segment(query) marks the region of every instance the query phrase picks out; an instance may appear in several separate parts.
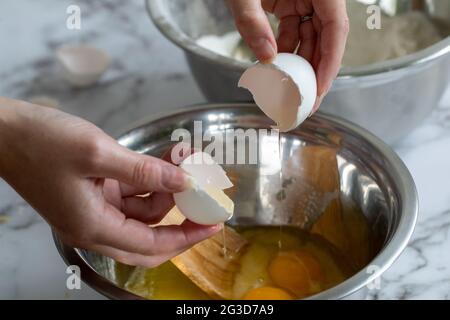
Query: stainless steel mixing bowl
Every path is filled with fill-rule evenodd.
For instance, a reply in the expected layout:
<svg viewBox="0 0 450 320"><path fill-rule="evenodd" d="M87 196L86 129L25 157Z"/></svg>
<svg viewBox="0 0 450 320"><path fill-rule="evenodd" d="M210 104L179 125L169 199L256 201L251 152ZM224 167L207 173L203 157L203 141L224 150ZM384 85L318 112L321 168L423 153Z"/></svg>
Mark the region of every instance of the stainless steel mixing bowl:
<svg viewBox="0 0 450 320"><path fill-rule="evenodd" d="M290 159L298 160L296 151L306 146L322 146L336 149L340 182L340 198L344 208L352 206L358 207L361 216L367 223L369 236L362 247L360 243L352 243L368 251L363 252L368 258L353 276L342 283L311 298L314 299L336 299L353 297L364 298L366 285L379 276L394 262L407 244L413 231L418 211L418 200L414 183L407 169L394 151L380 140L360 127L330 115L318 114L308 120L298 129L283 135L282 144L283 153L282 160L284 168ZM269 129L272 123L254 104L218 104L210 105L192 106L174 114L151 120L147 120L125 132L118 140L121 144L135 151L155 156L159 156L173 144L170 137L174 129L184 128L193 133L193 120L203 120L203 132L223 132L228 129L239 128ZM235 215L230 224L257 224L270 225L279 223L267 218L276 203L268 201L267 193L278 191L263 177L261 168L258 164L248 165L224 165L226 171L236 177L236 189L233 196L235 203ZM75 249L67 246L55 236L55 243L61 255L68 264L80 266L82 280L99 292L110 298L117 299L137 299L137 296L120 288L114 273L114 261L90 251ZM297 213L293 211L280 223L291 224ZM343 210L342 219L350 218L350 211ZM330 233L335 233L336 225L329 225ZM302 197L302 194L291 194L292 197ZM267 148L263 142L260 146Z"/></svg>
<svg viewBox="0 0 450 320"><path fill-rule="evenodd" d="M421 122L436 106L448 85L450 78L450 28L450 2L439 0L424 0L410 1L390 0L398 4L396 14L410 10L421 7L442 29L443 35L447 37L435 45L411 55L388 61L360 67L342 68L329 94L323 102L322 110L339 116L361 125L390 144L407 134ZM154 23L167 38L185 51L186 57L196 81L207 99L211 102L236 101L251 101L251 97L247 91L237 88L238 79L249 64L219 55L196 44L195 39L207 34L221 35L235 29L233 21L224 1L208 0L147 0L147 8Z"/></svg>

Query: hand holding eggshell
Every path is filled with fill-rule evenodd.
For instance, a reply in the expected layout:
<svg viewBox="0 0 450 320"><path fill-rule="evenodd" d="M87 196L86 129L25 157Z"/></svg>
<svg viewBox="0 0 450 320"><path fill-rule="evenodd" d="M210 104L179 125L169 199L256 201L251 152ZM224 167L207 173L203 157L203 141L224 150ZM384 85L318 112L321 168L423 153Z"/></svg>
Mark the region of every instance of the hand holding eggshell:
<svg viewBox="0 0 450 320"><path fill-rule="evenodd" d="M317 111L324 97L330 89L332 82L338 74L343 56L347 37L349 30L349 24L345 0L324 1L320 0L294 0L288 1L274 0L270 1L260 0L228 0L238 30L257 58L263 63L267 63L275 59L276 53L296 53L311 63L317 75L317 97L313 112ZM276 41L265 12L271 13L279 19L278 36Z"/></svg>
<svg viewBox="0 0 450 320"><path fill-rule="evenodd" d="M266 115L276 122L278 129L282 132L290 131L302 123L312 112L315 104L317 92L316 79L314 70L307 60L297 55L284 53L280 53L271 64L267 64L257 63L244 72L239 81L238 85L249 90L252 94L256 103Z"/></svg>
<svg viewBox="0 0 450 320"><path fill-rule="evenodd" d="M225 222L232 217L234 208L234 202L222 191L233 186L233 185L222 168L213 160L209 154L201 152L195 152L181 162L180 167L192 176L192 188L178 193L174 193L174 200L176 205L183 215L191 221L203 225L212 225Z"/></svg>

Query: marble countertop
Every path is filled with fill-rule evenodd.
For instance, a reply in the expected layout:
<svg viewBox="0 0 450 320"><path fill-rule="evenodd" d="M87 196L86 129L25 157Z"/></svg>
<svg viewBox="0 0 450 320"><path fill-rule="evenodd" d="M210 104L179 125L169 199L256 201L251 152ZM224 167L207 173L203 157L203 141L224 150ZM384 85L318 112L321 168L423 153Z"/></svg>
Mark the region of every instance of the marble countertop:
<svg viewBox="0 0 450 320"><path fill-rule="evenodd" d="M205 100L199 91L189 71L181 51L164 39L148 19L143 1L44 0L40 1L7 0L0 3L0 38L2 42L0 53L0 95L26 100L38 96L49 96L58 100L62 110L88 119L113 135L142 117ZM367 299L450 299L450 187L450 93L450 89L429 118L406 138L394 146L414 177L420 197L420 211L419 220L411 242L399 259L383 276L380 290L369 291ZM4 182L0 179L0 299L104 299L84 283L81 290L69 291L66 287L66 267L56 250L48 226L33 209ZM112 66L100 83L90 88L81 90L73 89L61 80L55 70L54 51L59 45L79 42L91 43L106 50L113 58ZM81 30L67 30L66 25L66 9L71 4L79 4L82 15Z"/></svg>

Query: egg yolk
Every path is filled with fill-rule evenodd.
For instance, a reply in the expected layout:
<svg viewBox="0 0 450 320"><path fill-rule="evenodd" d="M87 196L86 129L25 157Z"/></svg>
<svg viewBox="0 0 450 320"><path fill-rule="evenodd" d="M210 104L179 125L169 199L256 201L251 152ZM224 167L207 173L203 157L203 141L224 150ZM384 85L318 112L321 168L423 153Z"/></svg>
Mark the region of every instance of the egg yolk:
<svg viewBox="0 0 450 320"><path fill-rule="evenodd" d="M249 291L244 295L243 300L293 300L293 297L287 292L281 289L273 287L265 286L267 287L260 287Z"/></svg>
<svg viewBox="0 0 450 320"><path fill-rule="evenodd" d="M304 251L286 252L280 252L271 262L268 270L271 278L274 284L293 293L299 297L310 295L321 290L321 283L324 279L324 274L320 265L316 258L311 253Z"/></svg>

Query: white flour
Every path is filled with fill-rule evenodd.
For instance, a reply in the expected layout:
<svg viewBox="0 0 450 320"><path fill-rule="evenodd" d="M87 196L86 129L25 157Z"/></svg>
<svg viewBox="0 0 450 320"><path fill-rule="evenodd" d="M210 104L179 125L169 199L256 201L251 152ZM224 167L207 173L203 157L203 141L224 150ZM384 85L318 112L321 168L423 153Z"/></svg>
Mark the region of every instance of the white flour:
<svg viewBox="0 0 450 320"><path fill-rule="evenodd" d="M383 15L381 19L381 30L372 30L368 29L366 23L368 16L366 12L366 6L354 1L347 1L351 28L343 61L343 66L353 66L364 65L396 58L416 52L429 46L439 41L443 38L440 34L436 26L421 12L410 12L400 16L390 17ZM243 49L244 44L241 41L241 37L237 31L232 31L222 36L210 35L204 36L198 39L197 43L202 46L219 54L237 59L241 61L251 61L255 59L248 50Z"/></svg>
<svg viewBox="0 0 450 320"><path fill-rule="evenodd" d="M350 24L351 26L343 62L343 66L351 66L364 65L396 58L410 54L425 48L443 39L439 31L427 17L422 13L417 11L394 17L381 16L381 30L371 30L367 28L366 23L367 19L366 6L352 1L348 5Z"/></svg>

